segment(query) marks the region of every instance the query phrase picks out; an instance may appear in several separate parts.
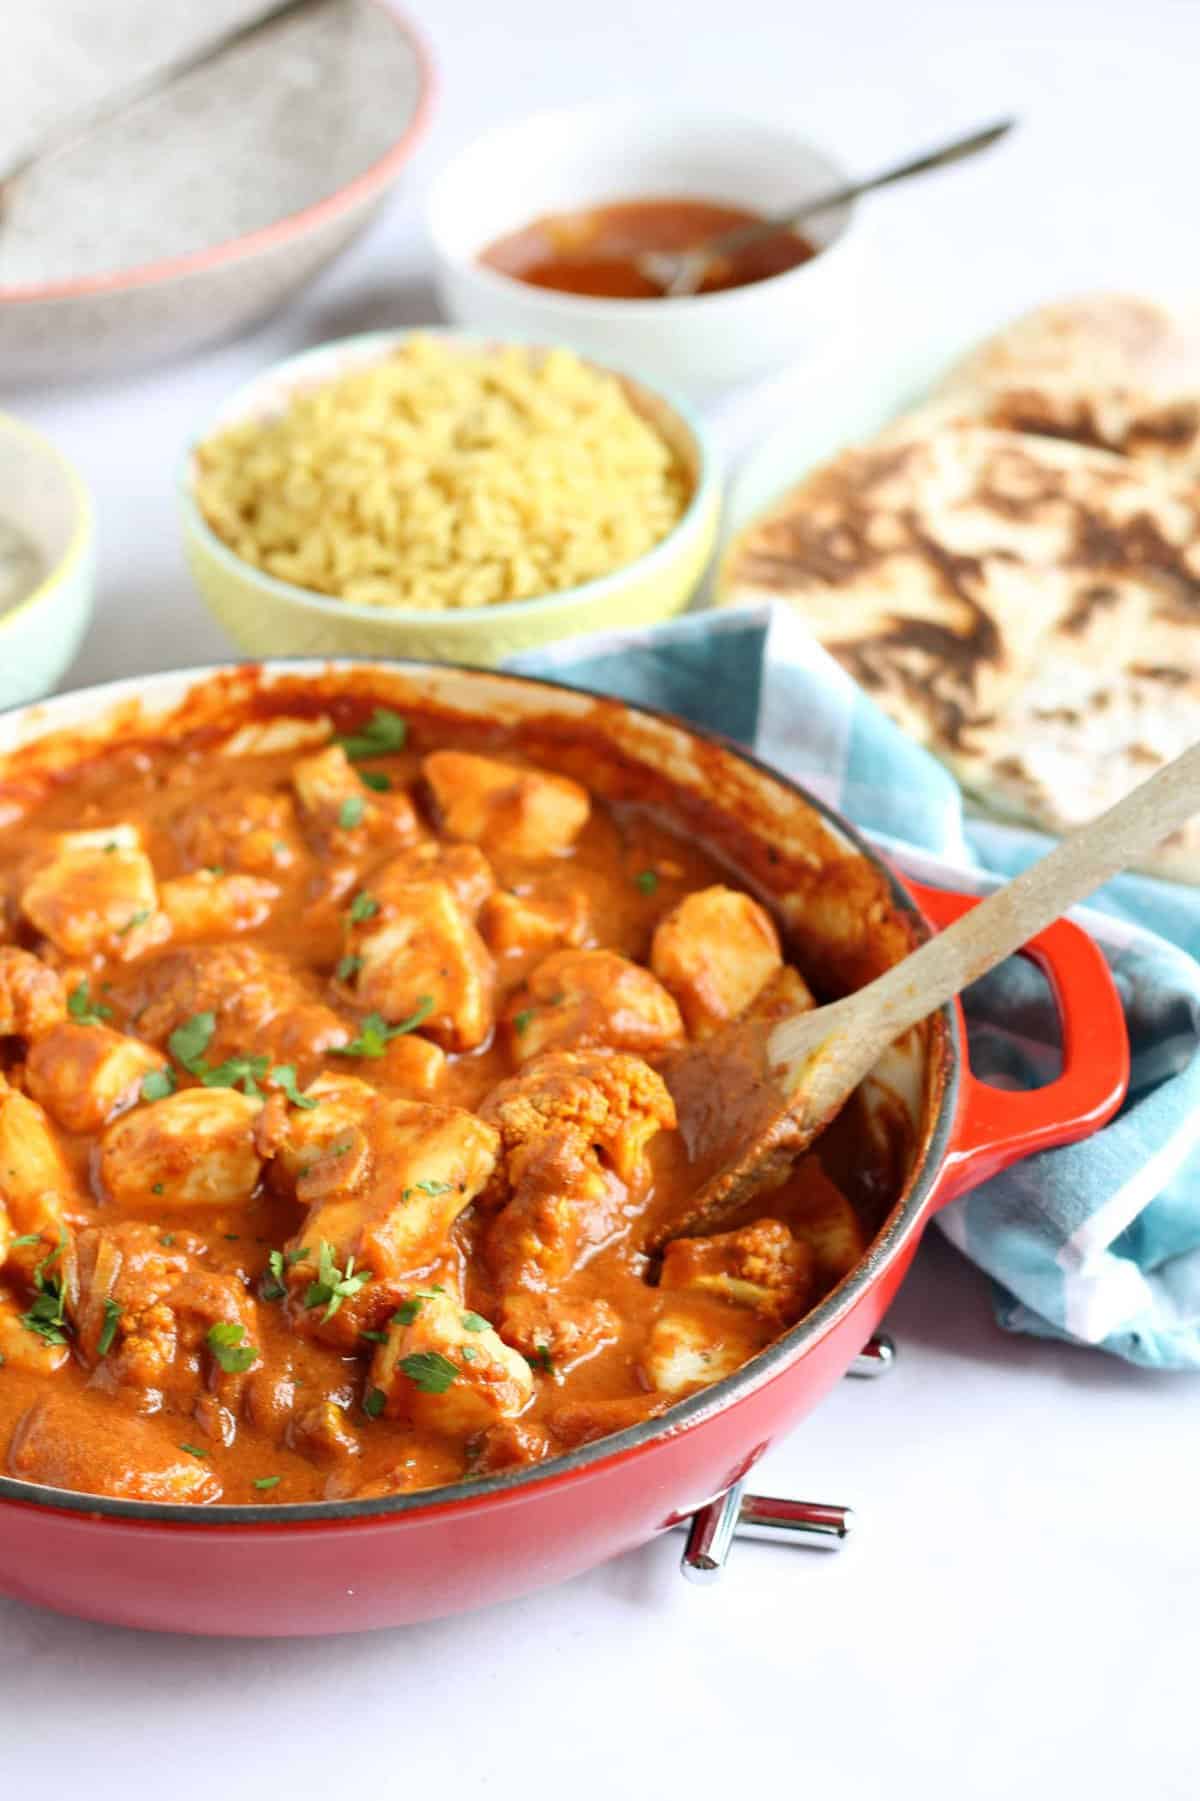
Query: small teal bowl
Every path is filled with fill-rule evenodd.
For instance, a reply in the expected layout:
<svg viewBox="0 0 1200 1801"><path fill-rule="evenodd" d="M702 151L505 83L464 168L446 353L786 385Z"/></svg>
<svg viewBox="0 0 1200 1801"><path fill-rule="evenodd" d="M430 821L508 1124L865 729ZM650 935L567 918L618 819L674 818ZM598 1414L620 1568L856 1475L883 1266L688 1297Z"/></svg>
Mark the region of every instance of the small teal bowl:
<svg viewBox="0 0 1200 1801"><path fill-rule="evenodd" d="M44 575L32 592L0 612L0 708L14 707L42 697L57 685L76 654L92 615L95 579L95 535L93 502L81 478L58 450L35 430L9 415L0 413L0 519L25 535L40 551Z"/></svg>

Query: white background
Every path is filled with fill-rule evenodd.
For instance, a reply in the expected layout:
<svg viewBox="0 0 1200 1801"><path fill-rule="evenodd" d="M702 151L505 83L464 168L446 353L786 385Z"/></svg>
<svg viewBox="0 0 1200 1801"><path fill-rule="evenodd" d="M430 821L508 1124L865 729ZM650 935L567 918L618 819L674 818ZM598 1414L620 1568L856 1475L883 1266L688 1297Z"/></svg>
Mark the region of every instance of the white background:
<svg viewBox="0 0 1200 1801"><path fill-rule="evenodd" d="M1000 1334L979 1275L942 1241L928 1243L890 1324L902 1347L897 1371L880 1384L847 1383L755 1475L759 1489L855 1504L862 1529L842 1558L741 1545L721 1585L694 1590L677 1576L678 1538L666 1539L559 1590L474 1617L394 1634L303 1643L165 1640L82 1625L0 1600L0 1795L68 1788L110 1801L152 1784L180 1801L425 1790L457 1795L724 1796L753 1790L847 1798L1195 1797L1200 1790L1194 1731L1200 1579L1196 1505L1200 1380L1144 1374L1091 1354ZM431 318L419 214L422 187L443 157L484 124L558 101L663 91L792 114L857 168L1014 107L1026 120L1018 142L977 167L877 203L869 341L904 358L1056 292L1087 286L1196 285L1200 7L1187 0L917 0L690 0L603 0L428 0L420 10L441 70L437 120L396 202L370 235L283 317L238 344L122 384L0 398L50 431L81 466L99 499L102 546L99 616L72 679L95 679L217 656L227 649L191 594L177 546L172 473L188 437L232 386L275 358L347 331Z"/></svg>

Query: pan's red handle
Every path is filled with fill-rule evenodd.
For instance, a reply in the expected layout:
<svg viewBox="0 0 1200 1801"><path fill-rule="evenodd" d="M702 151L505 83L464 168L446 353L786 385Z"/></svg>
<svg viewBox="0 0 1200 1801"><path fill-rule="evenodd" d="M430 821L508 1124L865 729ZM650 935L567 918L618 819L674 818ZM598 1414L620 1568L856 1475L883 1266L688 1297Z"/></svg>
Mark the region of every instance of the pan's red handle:
<svg viewBox="0 0 1200 1801"><path fill-rule="evenodd" d="M1085 1138L1113 1117L1126 1094L1129 1076L1129 1046L1123 1011L1104 954L1084 930L1064 918L1037 935L1022 950L1045 974L1060 1014L1064 1062L1058 1078L1039 1089L1008 1091L979 1081L966 1069L956 1131L933 1192L932 1205L940 1206L1028 1154ZM981 898L924 886L906 879L906 885L934 927L945 927L978 903Z"/></svg>

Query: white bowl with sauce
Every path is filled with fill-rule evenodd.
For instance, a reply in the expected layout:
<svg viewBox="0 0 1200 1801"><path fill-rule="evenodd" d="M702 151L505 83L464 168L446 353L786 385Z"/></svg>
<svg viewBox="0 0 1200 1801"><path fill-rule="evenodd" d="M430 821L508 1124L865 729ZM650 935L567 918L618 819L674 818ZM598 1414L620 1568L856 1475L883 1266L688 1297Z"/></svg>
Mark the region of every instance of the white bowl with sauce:
<svg viewBox="0 0 1200 1801"><path fill-rule="evenodd" d="M822 215L803 228L819 253L794 268L744 285L680 299L601 298L539 287L480 263L481 253L548 214L570 214L619 202L662 200L703 201L762 214L779 210L848 179L846 170L792 125L668 104L606 103L549 112L491 131L468 145L442 172L429 195L428 214L439 297L453 322L501 337L566 343L587 356L607 360L696 396L706 396L805 356L824 359L853 319L859 239L853 207Z"/></svg>
<svg viewBox="0 0 1200 1801"><path fill-rule="evenodd" d="M36 700L56 686L75 655L91 617L94 585L94 521L92 500L80 476L50 441L16 418L0 413L0 710Z"/></svg>

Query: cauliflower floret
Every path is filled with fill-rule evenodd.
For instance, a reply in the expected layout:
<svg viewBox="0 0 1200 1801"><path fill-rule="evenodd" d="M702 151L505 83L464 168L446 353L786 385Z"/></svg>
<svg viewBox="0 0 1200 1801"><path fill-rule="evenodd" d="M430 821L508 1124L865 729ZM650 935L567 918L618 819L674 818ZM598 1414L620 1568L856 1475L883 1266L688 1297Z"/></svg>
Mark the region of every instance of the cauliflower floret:
<svg viewBox="0 0 1200 1801"><path fill-rule="evenodd" d="M61 976L29 952L12 946L0 946L0 1037L15 1035L32 1038L66 1018L66 996Z"/></svg>
<svg viewBox="0 0 1200 1801"><path fill-rule="evenodd" d="M104 951L126 960L169 935L169 925L159 910L154 870L146 853L114 827L102 843L95 832L61 835L51 855L36 867L20 894L20 908L30 923L68 957L86 957Z"/></svg>
<svg viewBox="0 0 1200 1801"><path fill-rule="evenodd" d="M173 937L178 940L224 935L256 928L268 918L281 890L275 882L243 873L220 875L211 870L201 870L188 875L163 881L159 891L160 905L170 923Z"/></svg>
<svg viewBox="0 0 1200 1801"><path fill-rule="evenodd" d="M859 1262L867 1249L867 1237L863 1225L850 1201L827 1175L816 1157L808 1156L796 1168L799 1199L788 1212L792 1231L812 1252L818 1285L822 1291L836 1284Z"/></svg>
<svg viewBox="0 0 1200 1801"><path fill-rule="evenodd" d="M37 1260L56 1245L65 1229L68 1210L80 1201L75 1179L60 1149L43 1108L19 1091L7 1089L0 1091L0 1202L13 1238L37 1235L44 1243L22 1247L19 1255L10 1244L10 1257L29 1273Z"/></svg>
<svg viewBox="0 0 1200 1801"><path fill-rule="evenodd" d="M675 1000L651 973L614 952L594 949L559 951L546 958L508 1000L504 1015L513 1055L521 1065L547 1051L601 1045L651 1056L683 1043L683 1023Z"/></svg>
<svg viewBox="0 0 1200 1801"><path fill-rule="evenodd" d="M403 892L415 882L434 880L446 883L465 915L474 920L496 885L496 878L488 860L476 846L469 844L444 844L436 840L426 840L390 860L371 876L371 892L384 908L397 891Z"/></svg>
<svg viewBox="0 0 1200 1801"><path fill-rule="evenodd" d="M315 997L285 960L254 945L234 943L177 950L159 958L145 971L146 1001L138 1016L138 1032L149 1041L164 1045L174 1029L198 1014L212 1013L216 1027L204 1055L214 1066L230 1057L245 1054L248 1046L280 1063L297 1066L304 1081L327 1052L348 1042L351 1033L343 1021Z"/></svg>
<svg viewBox="0 0 1200 1801"><path fill-rule="evenodd" d="M374 1357L371 1374L372 1390L383 1397L382 1410L390 1417L408 1420L417 1427L466 1437L520 1413L533 1395L534 1381L527 1362L499 1338L490 1325L451 1296L432 1293L413 1297L400 1311L408 1323L393 1324Z"/></svg>
<svg viewBox="0 0 1200 1801"><path fill-rule="evenodd" d="M259 1328L255 1303L235 1276L195 1268L190 1260L203 1246L189 1234L172 1234L169 1246L155 1228L136 1220L82 1231L77 1244L78 1298L74 1311L78 1354L94 1371L93 1384L107 1388L134 1390L157 1407L164 1397L178 1410L201 1402L237 1408L250 1371L258 1365ZM210 1334L220 1327L224 1341L215 1347Z"/></svg>
<svg viewBox="0 0 1200 1801"><path fill-rule="evenodd" d="M341 745L332 745L318 753L299 760L292 768L292 782L303 815L326 836L334 837L349 847L408 842L417 836L421 827L410 797L403 791L370 792L364 785Z"/></svg>
<svg viewBox="0 0 1200 1801"><path fill-rule="evenodd" d="M487 1261L503 1300L501 1328L508 1336L507 1308L516 1294L545 1292L569 1275L583 1252L605 1241L624 1222L627 1191L618 1178L604 1167L584 1136L571 1127L553 1127L514 1148L507 1156L506 1169L513 1196L491 1222L484 1242Z"/></svg>
<svg viewBox="0 0 1200 1801"><path fill-rule="evenodd" d="M559 947L580 947L588 937L589 919L586 898L580 890L571 888L559 894L539 896L517 894L507 891L496 892L485 903L481 916L481 932L494 955L546 954Z"/></svg>
<svg viewBox="0 0 1200 1801"><path fill-rule="evenodd" d="M590 816L590 800L585 788L568 778L511 765L491 758L448 750L434 752L424 759L423 771L435 798L445 830L451 836L482 844L515 858L536 859L554 855L571 845Z"/></svg>
<svg viewBox="0 0 1200 1801"><path fill-rule="evenodd" d="M655 1322L641 1358L641 1371L652 1389L675 1398L718 1381L739 1369L765 1343L761 1330L754 1330L754 1315L745 1311L739 1320L730 1309L729 1322L718 1325L710 1318L697 1316L681 1309L671 1309Z"/></svg>
<svg viewBox="0 0 1200 1801"><path fill-rule="evenodd" d="M814 1258L809 1245L798 1242L782 1222L767 1218L736 1230L706 1238L675 1240L665 1248L659 1285L662 1290L694 1290L755 1310L761 1317L780 1325L791 1323L802 1315L812 1293Z"/></svg>
<svg viewBox="0 0 1200 1801"><path fill-rule="evenodd" d="M254 1127L263 1102L227 1088L197 1086L126 1113L106 1130L100 1144L99 1171L104 1190L115 1205L155 1215L179 1208L240 1206L249 1200L258 1183L263 1163L255 1146Z"/></svg>
<svg viewBox="0 0 1200 1801"><path fill-rule="evenodd" d="M677 1000L691 1036L701 1038L741 1014L783 963L778 936L769 914L752 897L719 884L688 895L659 922L652 941L651 968Z"/></svg>
<svg viewBox="0 0 1200 1801"><path fill-rule="evenodd" d="M169 1424L133 1414L115 1404L99 1410L94 1396L65 1392L39 1398L18 1423L9 1448L7 1469L12 1478L72 1491L143 1501L211 1503L221 1498L222 1485L209 1464L180 1450Z"/></svg>
<svg viewBox="0 0 1200 1801"><path fill-rule="evenodd" d="M310 1210L294 1244L306 1254L293 1263L288 1280L306 1308L308 1325L330 1323L338 1336L374 1321L394 1305L394 1284L430 1267L446 1251L449 1232L456 1218L488 1182L495 1165L499 1139L493 1128L461 1108L380 1096L361 1123L349 1127L297 1177L297 1196ZM322 1256L342 1271L370 1272L369 1284L336 1309L328 1323L321 1316L329 1301L308 1304L306 1297L315 1284L320 1289Z"/></svg>
<svg viewBox="0 0 1200 1801"><path fill-rule="evenodd" d="M167 1066L167 1059L153 1047L101 1025L86 1025L67 1020L46 1031L31 1047L26 1064L26 1081L30 1093L57 1122L73 1133L97 1132L122 1106L135 1100L145 1075Z"/></svg>
<svg viewBox="0 0 1200 1801"><path fill-rule="evenodd" d="M587 1145L598 1149L631 1192L640 1192L648 1179L645 1148L660 1129L674 1129L676 1122L674 1103L661 1077L640 1058L627 1053L595 1051L551 1052L527 1065L492 1091L480 1107L480 1116L498 1127L506 1157L519 1147L544 1136L551 1127L569 1127Z"/></svg>
<svg viewBox="0 0 1200 1801"><path fill-rule="evenodd" d="M391 890L387 906L353 931L351 944L360 962L354 985L355 1001L365 1009L395 1023L422 1012L421 1029L453 1050L470 1050L484 1041L492 1030L494 970L485 946L444 882L416 882Z"/></svg>

